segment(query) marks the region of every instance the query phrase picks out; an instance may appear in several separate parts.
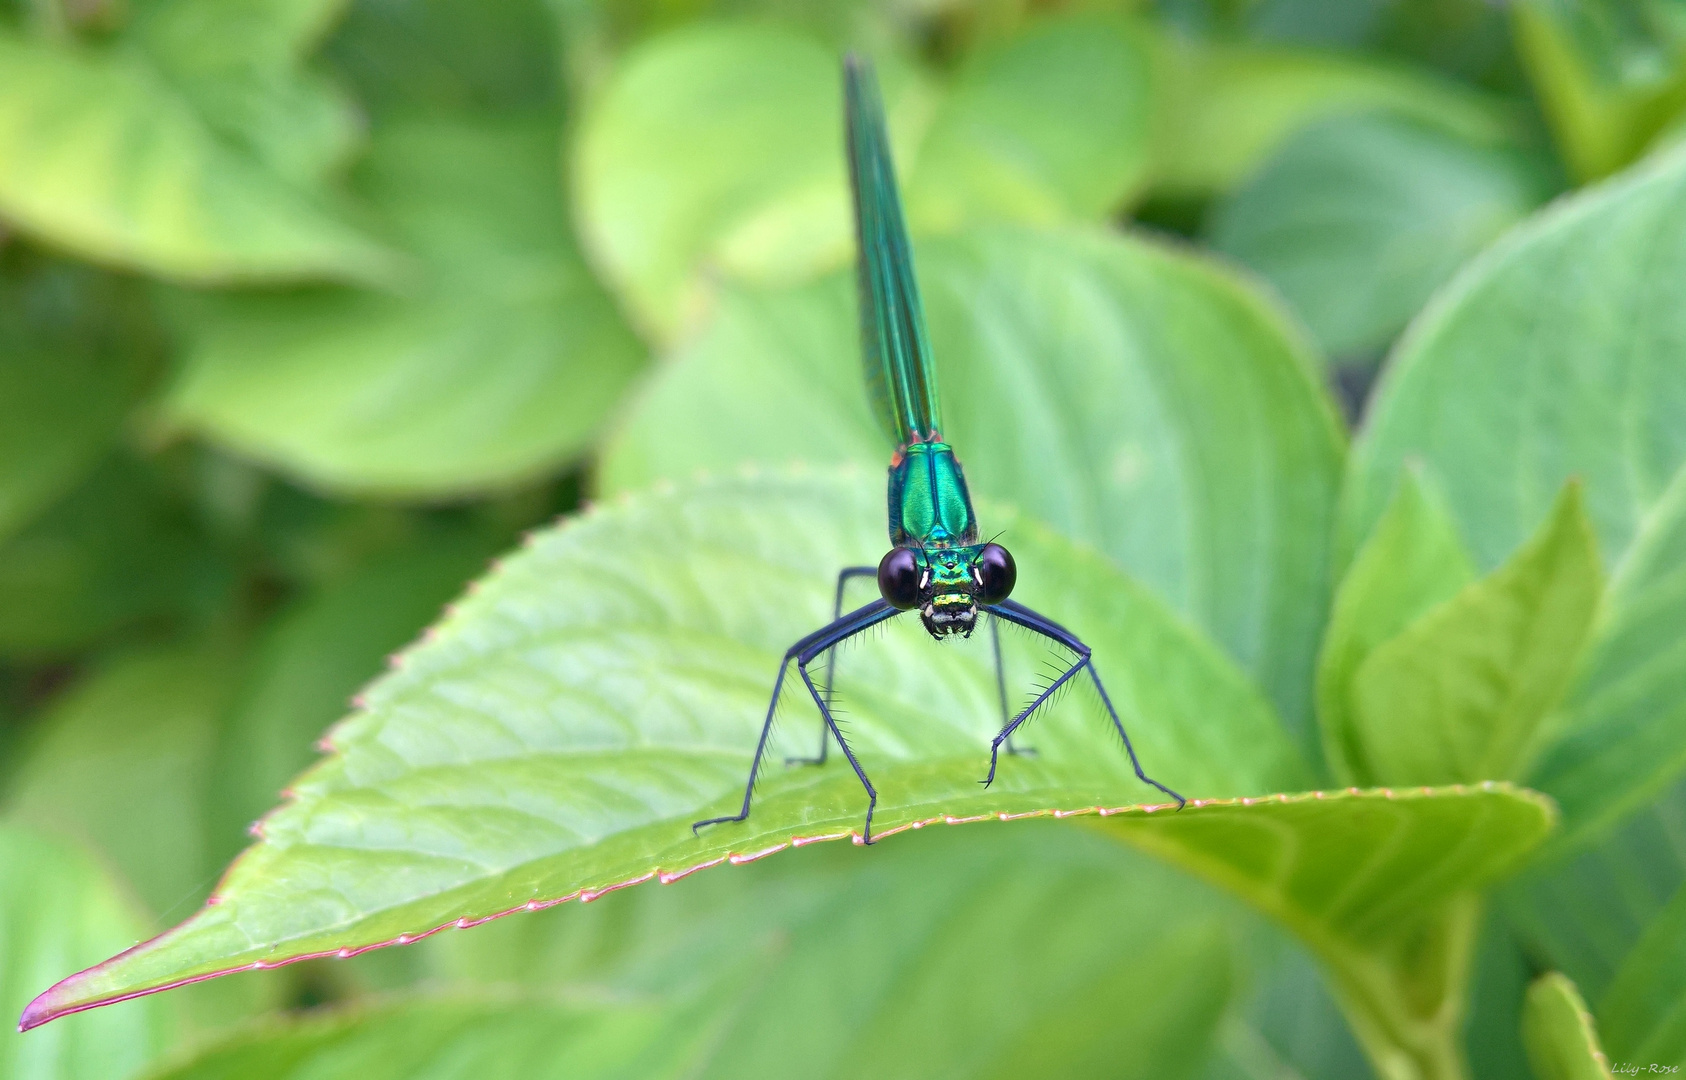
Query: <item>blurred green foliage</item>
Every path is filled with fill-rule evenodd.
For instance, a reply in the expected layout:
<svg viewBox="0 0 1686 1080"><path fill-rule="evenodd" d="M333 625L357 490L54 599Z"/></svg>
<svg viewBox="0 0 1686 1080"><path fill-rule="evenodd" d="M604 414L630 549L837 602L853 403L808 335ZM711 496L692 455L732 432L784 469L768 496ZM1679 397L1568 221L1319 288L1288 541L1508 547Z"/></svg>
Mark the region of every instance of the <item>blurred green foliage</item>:
<svg viewBox="0 0 1686 1080"><path fill-rule="evenodd" d="M1134 1076L1297 1080L1608 1076L1612 1063L1686 1064L1686 149L1686 7L1677 0L147 0L143 0L0 0L0 1003L15 1016L52 983L168 930L165 937L54 991L66 1009L235 968L341 953L123 1002L0 1038L0 1080L166 1077ZM779 653L829 611L832 572L881 554L881 446L858 383L837 57L852 47L878 61L954 438L986 518L1019 552L1023 594L1085 634L1151 769L1211 806L921 832L863 851L833 843L594 898L604 887L854 827L862 796L841 769L769 773L749 823L692 838L686 824L733 797ZM1130 788L1081 693L1041 720L991 791L975 785L996 704L985 657L898 626L842 660L838 694L894 824L1128 804ZM583 900L360 956L367 947L577 894ZM814 718L788 700L779 751L808 752ZM1029 683L1041 654L1009 637L1008 677Z"/></svg>

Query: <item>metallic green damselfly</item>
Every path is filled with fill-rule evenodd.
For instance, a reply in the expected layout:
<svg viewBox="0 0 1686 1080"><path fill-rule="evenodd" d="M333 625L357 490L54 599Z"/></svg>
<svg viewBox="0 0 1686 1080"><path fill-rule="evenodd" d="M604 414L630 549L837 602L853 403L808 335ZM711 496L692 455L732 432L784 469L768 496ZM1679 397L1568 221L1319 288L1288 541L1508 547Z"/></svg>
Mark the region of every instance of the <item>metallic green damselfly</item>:
<svg viewBox="0 0 1686 1080"><path fill-rule="evenodd" d="M917 610L932 637L969 636L987 613L1004 726L992 741L986 788L994 779L1003 745L1013 754L1012 734L1071 679L1087 671L1138 777L1183 805L1184 798L1146 774L1091 660L1090 649L1068 629L1008 598L1016 581L1016 565L1005 547L982 542L961 466L943 437L935 373L888 144L884 111L870 64L852 56L844 64L847 147L858 245L857 285L866 380L878 419L895 446L887 478L890 548L877 567L848 567L838 574L833 622L791 645L781 662L738 814L698 821L693 828L748 818L755 780L763 761L784 679L793 661L824 722L818 756L789 760L786 764L824 764L830 739L834 738L869 796L863 842L870 844L877 793L833 716L830 694L836 645L909 610ZM1008 717L997 620L1018 625L1063 647L1076 658L1016 715ZM851 578L876 575L881 597L845 615L841 611L845 585ZM823 693L809 672L809 665L823 655L828 663Z"/></svg>

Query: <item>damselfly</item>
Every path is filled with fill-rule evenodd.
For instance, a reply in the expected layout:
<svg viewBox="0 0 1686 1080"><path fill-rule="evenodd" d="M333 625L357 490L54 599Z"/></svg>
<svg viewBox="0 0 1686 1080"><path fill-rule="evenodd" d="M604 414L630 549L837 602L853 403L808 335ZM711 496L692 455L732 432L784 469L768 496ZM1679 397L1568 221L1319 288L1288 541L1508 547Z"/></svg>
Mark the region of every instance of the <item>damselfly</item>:
<svg viewBox="0 0 1686 1080"><path fill-rule="evenodd" d="M934 362L927 336L888 143L883 107L870 64L852 56L845 62L846 136L858 244L857 281L866 379L878 419L895 446L887 478L890 548L877 567L847 567L837 577L833 622L791 645L780 666L738 813L697 822L693 828L746 819L786 675L793 661L824 722L818 756L786 764L824 764L830 739L835 740L869 796L863 841L870 844L877 792L837 724L829 699L836 645L908 610L917 610L932 637L969 636L987 613L1004 726L992 741L986 787L994 780L1002 747L1015 754L1011 737L1059 688L1086 671L1121 739L1137 776L1183 805L1184 798L1146 774L1091 660L1090 649L1068 629L1010 599L1017 573L1012 556L999 543L982 543L961 466L942 435ZM1008 718L997 619L1019 625L1068 649L1077 658L1017 714ZM845 615L840 611L847 581L875 575L881 597ZM816 685L808 666L826 656L825 692Z"/></svg>

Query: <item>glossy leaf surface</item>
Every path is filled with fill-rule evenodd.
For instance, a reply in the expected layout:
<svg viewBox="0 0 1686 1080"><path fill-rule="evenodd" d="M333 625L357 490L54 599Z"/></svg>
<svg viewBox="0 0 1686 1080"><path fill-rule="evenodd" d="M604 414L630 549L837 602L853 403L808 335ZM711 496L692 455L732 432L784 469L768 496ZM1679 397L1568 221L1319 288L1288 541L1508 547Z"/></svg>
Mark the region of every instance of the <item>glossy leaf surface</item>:
<svg viewBox="0 0 1686 1080"><path fill-rule="evenodd" d="M1149 243L1095 232L998 229L918 246L916 255L942 389L945 422L974 494L1011 501L1077 539L1094 544L1219 641L1250 671L1308 746L1311 667L1326 606L1327 537L1343 441L1331 405L1312 375L1312 362L1274 311L1235 279L1208 263ZM889 460L861 387L851 278L841 274L805 289L731 296L705 334L665 366L608 446L602 472L603 486L620 491L744 462L856 461L876 472Z"/></svg>

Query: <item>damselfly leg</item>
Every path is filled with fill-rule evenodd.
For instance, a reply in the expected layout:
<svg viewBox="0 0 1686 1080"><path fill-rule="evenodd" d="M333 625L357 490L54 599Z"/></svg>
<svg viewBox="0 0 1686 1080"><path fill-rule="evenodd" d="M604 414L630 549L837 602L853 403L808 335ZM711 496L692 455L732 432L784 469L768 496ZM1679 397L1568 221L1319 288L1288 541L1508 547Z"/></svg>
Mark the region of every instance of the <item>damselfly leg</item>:
<svg viewBox="0 0 1686 1080"><path fill-rule="evenodd" d="M1083 670L1087 671L1115 728L1122 740L1132 766L1139 779L1174 799L1180 809L1187 803L1183 796L1145 774L1127 733L1093 665L1090 649L1069 630L1023 605L1008 600L986 609L993 615L1026 628L1051 640L1075 653L1078 658L1063 674L1037 695L1030 704L1008 723L992 742L991 759L988 775L980 783L989 787L996 775L999 751L1017 729L1063 685Z"/></svg>

